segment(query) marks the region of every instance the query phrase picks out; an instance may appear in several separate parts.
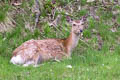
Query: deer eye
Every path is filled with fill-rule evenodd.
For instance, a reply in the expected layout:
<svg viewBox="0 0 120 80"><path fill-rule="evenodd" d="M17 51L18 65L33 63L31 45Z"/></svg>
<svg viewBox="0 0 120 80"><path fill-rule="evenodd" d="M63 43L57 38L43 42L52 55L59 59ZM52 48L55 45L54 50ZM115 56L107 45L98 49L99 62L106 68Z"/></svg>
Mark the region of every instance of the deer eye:
<svg viewBox="0 0 120 80"><path fill-rule="evenodd" d="M73 24L73 26L76 26L76 24Z"/></svg>

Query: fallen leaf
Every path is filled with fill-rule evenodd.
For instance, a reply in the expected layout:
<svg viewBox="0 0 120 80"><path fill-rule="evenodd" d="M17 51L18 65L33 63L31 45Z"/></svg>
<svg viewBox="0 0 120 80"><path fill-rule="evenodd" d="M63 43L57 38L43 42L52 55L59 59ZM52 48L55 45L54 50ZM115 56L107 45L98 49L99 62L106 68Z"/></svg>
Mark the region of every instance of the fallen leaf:
<svg viewBox="0 0 120 80"><path fill-rule="evenodd" d="M87 2L94 2L96 0L87 0Z"/></svg>
<svg viewBox="0 0 120 80"><path fill-rule="evenodd" d="M13 5L18 6L19 6L23 3L13 3Z"/></svg>
<svg viewBox="0 0 120 80"><path fill-rule="evenodd" d="M65 66L68 68L72 68L72 66L70 65Z"/></svg>

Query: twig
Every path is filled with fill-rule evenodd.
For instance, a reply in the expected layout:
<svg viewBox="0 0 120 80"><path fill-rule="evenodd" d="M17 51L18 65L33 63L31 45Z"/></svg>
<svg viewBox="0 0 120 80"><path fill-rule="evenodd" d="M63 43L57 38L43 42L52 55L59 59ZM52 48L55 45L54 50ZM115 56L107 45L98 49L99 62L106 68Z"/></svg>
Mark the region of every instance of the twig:
<svg viewBox="0 0 120 80"><path fill-rule="evenodd" d="M35 23L35 28L36 28L39 20L40 12L40 11L39 7L40 9L39 2L38 0L35 0L35 4L36 8L35 10L36 14Z"/></svg>
<svg viewBox="0 0 120 80"><path fill-rule="evenodd" d="M89 47L91 46L85 42L81 39L79 39L79 40Z"/></svg>

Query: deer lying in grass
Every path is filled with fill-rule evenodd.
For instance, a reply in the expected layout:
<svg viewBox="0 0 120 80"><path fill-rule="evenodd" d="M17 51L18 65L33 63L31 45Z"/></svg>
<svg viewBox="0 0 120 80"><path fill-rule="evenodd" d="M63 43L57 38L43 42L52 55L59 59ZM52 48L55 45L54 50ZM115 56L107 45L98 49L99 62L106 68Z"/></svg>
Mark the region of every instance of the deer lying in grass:
<svg viewBox="0 0 120 80"><path fill-rule="evenodd" d="M72 25L72 29L70 34L68 38L64 39L53 39L37 40L31 40L27 41L13 51L13 55L10 62L14 64L16 64L26 66L31 65L29 64L36 65L45 61L52 60L60 60L64 58L70 57L73 49L77 46L79 39L80 35L83 31L84 27L83 22L84 22L82 18L81 20L79 20L71 21Z"/></svg>

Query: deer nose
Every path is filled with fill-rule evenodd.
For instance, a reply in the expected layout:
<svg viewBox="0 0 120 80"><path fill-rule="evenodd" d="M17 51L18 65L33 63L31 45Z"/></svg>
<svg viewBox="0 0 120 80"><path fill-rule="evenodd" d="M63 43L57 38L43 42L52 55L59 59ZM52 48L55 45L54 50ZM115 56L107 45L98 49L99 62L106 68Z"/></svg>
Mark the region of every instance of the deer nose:
<svg viewBox="0 0 120 80"><path fill-rule="evenodd" d="M83 32L83 30L80 30L80 32Z"/></svg>

